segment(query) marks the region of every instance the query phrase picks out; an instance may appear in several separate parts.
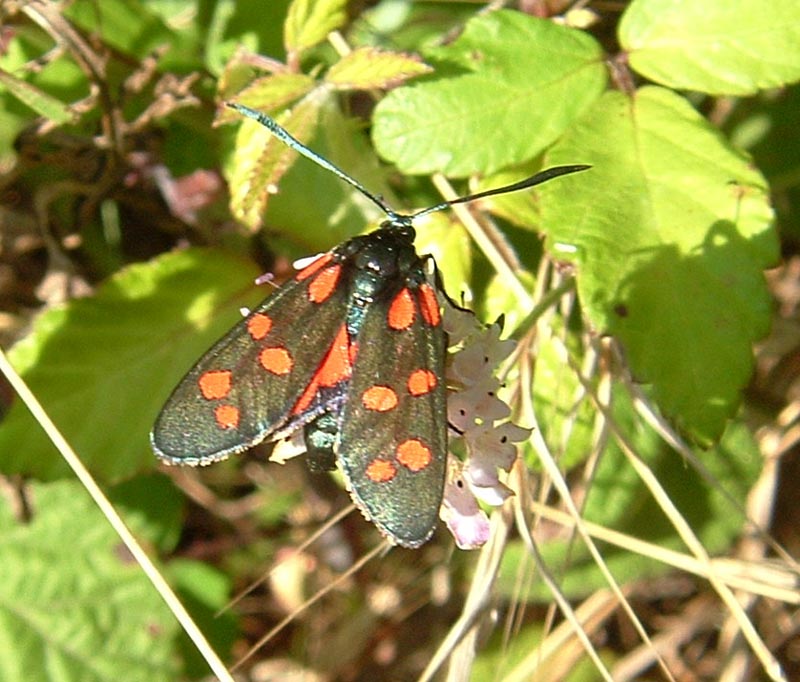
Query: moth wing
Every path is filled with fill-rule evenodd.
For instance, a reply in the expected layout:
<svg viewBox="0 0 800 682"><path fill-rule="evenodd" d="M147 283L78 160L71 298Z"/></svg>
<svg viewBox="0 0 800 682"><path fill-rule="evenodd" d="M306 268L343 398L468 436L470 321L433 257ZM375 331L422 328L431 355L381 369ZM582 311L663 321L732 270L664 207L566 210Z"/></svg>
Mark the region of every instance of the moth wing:
<svg viewBox="0 0 800 682"><path fill-rule="evenodd" d="M193 465L210 463L246 449L268 438L291 419L300 421L301 415L292 415L292 411L323 360L331 342L345 321L349 288L343 280L347 273L342 263L331 264L331 254L325 254L321 265L315 261L267 299L235 326L204 355L177 385L158 417L151 433L151 443L157 455L168 462Z"/></svg>
<svg viewBox="0 0 800 682"><path fill-rule="evenodd" d="M435 289L426 283L428 298L422 297L422 288L403 282L403 288L393 294L386 303L374 302L369 305L358 335L357 350L347 399L341 415L337 459L355 503L383 534L402 546L417 547L429 539L437 522L444 486L447 448L446 389L444 382L446 338L441 325ZM389 319L396 301L413 306L413 321L400 329L392 328ZM434 325L422 315L425 301L436 306Z"/></svg>

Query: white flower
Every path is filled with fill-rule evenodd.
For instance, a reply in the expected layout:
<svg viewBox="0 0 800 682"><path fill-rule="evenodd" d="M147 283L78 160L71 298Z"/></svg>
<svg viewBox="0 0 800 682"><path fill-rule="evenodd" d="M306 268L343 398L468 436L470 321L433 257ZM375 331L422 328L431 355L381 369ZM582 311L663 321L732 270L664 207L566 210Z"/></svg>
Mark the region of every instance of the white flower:
<svg viewBox="0 0 800 682"><path fill-rule="evenodd" d="M462 466L459 460L453 457L448 458L448 474L440 513L440 517L446 524L460 549L475 549L480 547L489 539L489 520L485 512L480 508L476 499L471 493L462 475Z"/></svg>
<svg viewBox="0 0 800 682"><path fill-rule="evenodd" d="M511 338L500 342L501 327L499 323L494 323L477 332L467 339L463 349L454 355L448 376L456 380L465 387L481 382L488 375L492 374L500 362L512 352L516 344Z"/></svg>
<svg viewBox="0 0 800 682"><path fill-rule="evenodd" d="M513 340L500 341L501 323L484 327L472 326L472 333L464 335L459 348L449 354L445 374L448 382L447 411L451 444L463 441L468 456L463 463L451 455L448 467L448 478L440 514L453 535L457 545L463 549L478 548L488 540L489 518L481 509L478 501L497 507L514 494L500 479L500 471L509 471L517 456L516 443L526 440L530 432L506 420L512 411L497 395L501 383L494 375L497 364L513 351L515 344ZM466 321L459 318L458 323L462 329L467 327Z"/></svg>

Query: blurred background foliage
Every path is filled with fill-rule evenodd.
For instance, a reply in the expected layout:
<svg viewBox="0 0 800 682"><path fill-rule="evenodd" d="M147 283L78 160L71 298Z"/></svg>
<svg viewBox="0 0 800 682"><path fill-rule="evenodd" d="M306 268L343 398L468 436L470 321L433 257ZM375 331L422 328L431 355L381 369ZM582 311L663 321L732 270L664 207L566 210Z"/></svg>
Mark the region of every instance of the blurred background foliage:
<svg viewBox="0 0 800 682"><path fill-rule="evenodd" d="M204 350L267 292L252 282L263 271L285 280L294 261L375 226L379 212L328 172L300 160L222 105L229 98L268 112L305 142L404 212L435 204L448 192L464 193L515 181L547 165L589 163L592 170L528 192L485 200L465 214L436 214L418 225L418 251L435 255L449 292L490 323L503 314L506 332L520 343L501 378L517 421L534 429L509 482L517 494L495 518L495 537L481 554L459 552L444 531L418 551L393 550L345 579L270 638L241 667L249 679L362 680L417 679L427 666L458 679L613 679L791 679L799 674L796 501L800 276L799 139L800 9L792 0L577 2L534 0L512 3L309 0L94 0L8 2L0 10L0 344L187 605L214 647L230 665L308 598L329 587L379 540L377 532L355 513L329 528L310 547L296 549L349 501L338 478L308 475L302 461L268 464L268 446L202 471L159 470L147 434L169 390ZM27 410L5 387L1 393L0 632L0 678L9 680L202 679L208 669ZM228 600L269 570L268 580L217 616Z"/></svg>

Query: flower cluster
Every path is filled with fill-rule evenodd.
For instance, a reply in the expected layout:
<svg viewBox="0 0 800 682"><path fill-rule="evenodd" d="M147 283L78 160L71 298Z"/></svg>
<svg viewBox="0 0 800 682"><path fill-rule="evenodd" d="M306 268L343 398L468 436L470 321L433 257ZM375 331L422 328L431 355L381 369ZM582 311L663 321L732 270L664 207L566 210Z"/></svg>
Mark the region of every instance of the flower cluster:
<svg viewBox="0 0 800 682"><path fill-rule="evenodd" d="M512 493L499 479L499 470L509 471L517 455L516 443L524 441L530 432L508 421L511 409L496 396L501 382L493 375L499 363L514 350L514 340L500 340L501 326L499 322L486 326L481 325L470 311L444 305L443 323L453 350L447 355L446 376L448 386L447 411L451 446L458 447L458 440L462 441L467 455L463 462L451 453L448 457L448 475L440 516L447 525L460 549L472 549L482 546L488 538L489 524L487 515L480 507L478 501L495 506L501 505Z"/></svg>

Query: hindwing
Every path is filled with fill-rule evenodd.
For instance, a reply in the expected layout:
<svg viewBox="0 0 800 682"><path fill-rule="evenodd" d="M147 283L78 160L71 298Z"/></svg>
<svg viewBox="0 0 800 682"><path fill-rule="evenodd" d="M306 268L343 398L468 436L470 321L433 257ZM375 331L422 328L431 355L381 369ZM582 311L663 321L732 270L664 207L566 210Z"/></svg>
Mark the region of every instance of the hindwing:
<svg viewBox="0 0 800 682"><path fill-rule="evenodd" d="M428 282L421 260L410 275L389 286L386 296L368 306L358 336L357 351L347 397L341 413L337 459L355 503L380 530L398 544L408 547L418 547L430 537L436 524L444 487L447 444L447 427L444 378L446 339L441 323L437 288Z"/></svg>

